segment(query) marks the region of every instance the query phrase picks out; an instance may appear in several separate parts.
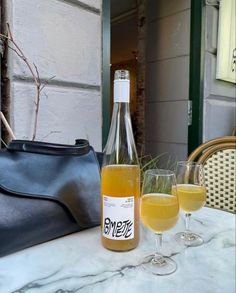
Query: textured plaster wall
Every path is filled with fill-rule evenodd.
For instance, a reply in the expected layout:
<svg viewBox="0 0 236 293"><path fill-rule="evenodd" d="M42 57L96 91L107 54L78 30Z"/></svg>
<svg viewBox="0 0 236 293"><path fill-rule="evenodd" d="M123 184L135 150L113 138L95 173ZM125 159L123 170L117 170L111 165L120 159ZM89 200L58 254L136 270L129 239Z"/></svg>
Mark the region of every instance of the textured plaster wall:
<svg viewBox="0 0 236 293"><path fill-rule="evenodd" d="M45 89L41 98L37 140L65 143L74 143L75 138L88 138L96 150L101 150L102 128L101 83L101 0L78 1L74 0L6 0L5 4L7 9L7 20L11 26L14 37L30 61L37 65L42 80L46 80L52 76L56 76ZM8 76L10 80L10 122L17 138L31 139L33 130L34 110L35 90L32 78L24 63L11 51L8 62Z"/></svg>

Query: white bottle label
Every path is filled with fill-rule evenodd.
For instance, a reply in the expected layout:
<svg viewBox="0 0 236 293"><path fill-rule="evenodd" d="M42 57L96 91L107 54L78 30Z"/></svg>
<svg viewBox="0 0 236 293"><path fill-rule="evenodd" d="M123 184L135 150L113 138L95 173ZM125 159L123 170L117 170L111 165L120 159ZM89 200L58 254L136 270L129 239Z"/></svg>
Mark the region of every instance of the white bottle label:
<svg viewBox="0 0 236 293"><path fill-rule="evenodd" d="M103 236L109 239L116 240L129 240L134 238L134 196L126 197L114 197L103 195Z"/></svg>
<svg viewBox="0 0 236 293"><path fill-rule="evenodd" d="M114 83L114 102L124 102L128 103L129 102L130 88L130 81L128 80L115 80Z"/></svg>

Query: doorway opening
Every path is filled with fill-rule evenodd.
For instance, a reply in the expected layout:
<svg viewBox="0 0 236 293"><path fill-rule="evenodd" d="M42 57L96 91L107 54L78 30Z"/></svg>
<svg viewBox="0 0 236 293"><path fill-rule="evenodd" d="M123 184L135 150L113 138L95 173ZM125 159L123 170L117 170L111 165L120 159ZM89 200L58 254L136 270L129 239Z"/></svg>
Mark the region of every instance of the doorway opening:
<svg viewBox="0 0 236 293"><path fill-rule="evenodd" d="M130 107L132 124L137 148L139 154L144 152L144 99L144 87L145 77L144 64L145 46L142 46L145 41L144 38L140 38L143 29L144 29L145 24L140 22L140 18L144 18L145 8L141 3L145 1L129 0L112 0L110 9L111 13L111 50L110 91L111 95L110 104L110 109L112 109L113 101L113 82L115 70L122 69L127 69L130 73L131 90L130 101Z"/></svg>

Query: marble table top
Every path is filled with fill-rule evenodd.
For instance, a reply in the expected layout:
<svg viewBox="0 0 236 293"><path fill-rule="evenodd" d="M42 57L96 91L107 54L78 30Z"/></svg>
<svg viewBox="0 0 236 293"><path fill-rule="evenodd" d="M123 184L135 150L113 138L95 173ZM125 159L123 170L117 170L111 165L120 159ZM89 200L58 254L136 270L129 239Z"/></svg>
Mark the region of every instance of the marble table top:
<svg viewBox="0 0 236 293"><path fill-rule="evenodd" d="M208 208L204 208L194 214L191 223L192 230L199 233L204 239L205 243L198 247L188 247L180 246L172 237L178 231L182 231L184 227L184 218L182 214L176 227L164 234L164 253L172 258L177 262L178 268L174 274L167 276L157 276L149 274L142 269L142 262L145 256L149 255L154 251L155 241L154 234L141 226L141 239L139 247L129 252L114 252L104 249L100 242L100 227L95 228L74 234L18 252L0 259L0 293L74 293L78 292L89 293L123 293L127 292L158 293L193 293L235 293L235 215L221 211Z"/></svg>

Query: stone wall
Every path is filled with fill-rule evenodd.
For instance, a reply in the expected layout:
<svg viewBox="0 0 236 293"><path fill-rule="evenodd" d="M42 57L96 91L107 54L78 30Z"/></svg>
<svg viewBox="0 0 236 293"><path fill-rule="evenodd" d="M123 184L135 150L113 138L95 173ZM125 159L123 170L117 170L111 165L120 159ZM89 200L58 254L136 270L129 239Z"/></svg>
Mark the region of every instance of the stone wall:
<svg viewBox="0 0 236 293"><path fill-rule="evenodd" d="M6 19L9 23L15 39L31 63L35 63L43 82L52 76L56 76L43 91L41 96L37 134L36 140L64 143L74 143L75 138L88 138L96 150L101 150L102 144L101 70L101 0L33 0L5 0L4 4ZM33 125L35 111L35 99L36 95L34 82L28 69L15 53L9 50L7 76L10 82L8 102L10 123L18 139L32 139Z"/></svg>

